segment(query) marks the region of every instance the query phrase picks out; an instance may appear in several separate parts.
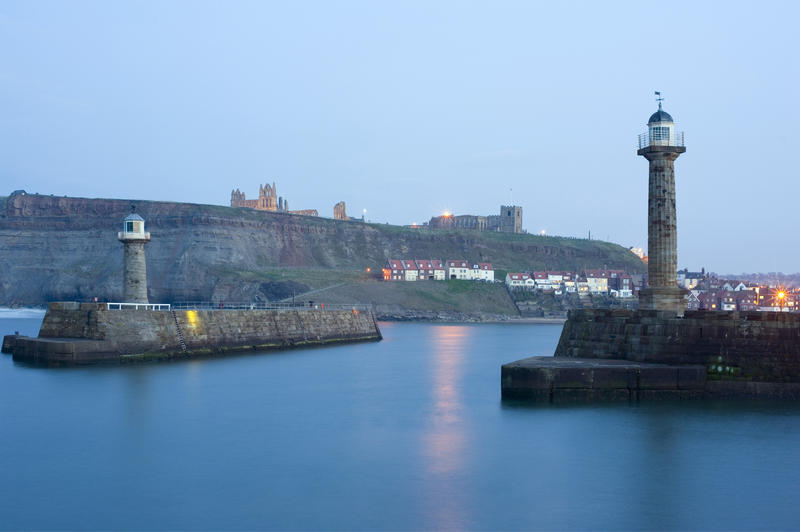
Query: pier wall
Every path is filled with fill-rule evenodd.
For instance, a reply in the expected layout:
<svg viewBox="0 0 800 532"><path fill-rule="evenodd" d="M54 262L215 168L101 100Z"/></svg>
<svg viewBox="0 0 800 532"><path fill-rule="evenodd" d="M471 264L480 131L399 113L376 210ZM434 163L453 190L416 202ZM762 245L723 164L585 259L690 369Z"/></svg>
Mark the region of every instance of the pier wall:
<svg viewBox="0 0 800 532"><path fill-rule="evenodd" d="M126 361L217 354L236 351L259 350L382 339L372 311L365 310L286 309L276 310L190 310L168 311L130 310L107 310L104 304L61 302L51 304L45 316L38 338L13 337L7 342L16 359L50 363L93 363L103 361Z"/></svg>
<svg viewBox="0 0 800 532"><path fill-rule="evenodd" d="M674 312L638 310L571 310L553 357L537 356L506 364L501 367L501 384L503 397L544 400L673 399L708 397L759 397L800 399L800 315L787 313L687 311L683 317L677 317Z"/></svg>
<svg viewBox="0 0 800 532"><path fill-rule="evenodd" d="M657 311L598 310L571 310L555 352L556 357L615 359L666 364L686 364L707 366L710 378L771 382L800 382L800 315L791 313L687 311L683 318Z"/></svg>

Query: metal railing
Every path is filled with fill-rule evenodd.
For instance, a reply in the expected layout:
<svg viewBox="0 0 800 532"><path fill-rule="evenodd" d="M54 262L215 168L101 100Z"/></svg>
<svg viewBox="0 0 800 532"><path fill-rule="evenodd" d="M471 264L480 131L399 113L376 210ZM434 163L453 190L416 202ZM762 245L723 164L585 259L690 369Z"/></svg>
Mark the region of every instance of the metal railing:
<svg viewBox="0 0 800 532"><path fill-rule="evenodd" d="M684 141L684 132L674 132L671 139L651 139L649 132L638 135L638 150L652 146L674 146L681 147L685 146Z"/></svg>
<svg viewBox="0 0 800 532"><path fill-rule="evenodd" d="M133 303L111 302L107 302L106 306L108 310L121 310L125 309L159 311L171 311L171 304L155 304Z"/></svg>
<svg viewBox="0 0 800 532"><path fill-rule="evenodd" d="M295 310L308 309L331 310L368 310L373 307L369 304L329 304L322 302L313 301L297 302L293 303L289 302L285 303L279 302L221 302L199 301L184 301L180 302L176 302L171 305L172 310Z"/></svg>

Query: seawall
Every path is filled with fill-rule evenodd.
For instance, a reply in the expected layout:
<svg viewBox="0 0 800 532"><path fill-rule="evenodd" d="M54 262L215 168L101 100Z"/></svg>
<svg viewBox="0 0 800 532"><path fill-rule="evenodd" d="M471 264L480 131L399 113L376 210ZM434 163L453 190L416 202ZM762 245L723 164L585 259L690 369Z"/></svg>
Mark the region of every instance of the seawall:
<svg viewBox="0 0 800 532"><path fill-rule="evenodd" d="M165 311L139 310L107 310L106 304L59 302L50 304L37 338L11 336L4 339L4 348L13 353L14 359L47 364L80 364L188 357L246 351L255 351L337 343L380 340L382 336L371 310L284 309L276 310L187 310Z"/></svg>
<svg viewBox="0 0 800 532"><path fill-rule="evenodd" d="M563 329L554 357L533 357L504 365L501 370L502 393L506 397L524 397L553 400L560 398L612 398L746 396L800 398L800 315L787 313L687 311L683 317L657 311L595 310L571 310Z"/></svg>

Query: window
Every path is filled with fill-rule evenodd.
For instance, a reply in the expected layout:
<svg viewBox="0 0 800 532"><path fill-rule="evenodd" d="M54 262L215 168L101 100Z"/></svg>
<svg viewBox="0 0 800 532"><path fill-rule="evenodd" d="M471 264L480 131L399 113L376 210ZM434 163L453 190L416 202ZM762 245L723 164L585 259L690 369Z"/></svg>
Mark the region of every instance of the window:
<svg viewBox="0 0 800 532"><path fill-rule="evenodd" d="M125 231L128 232L134 232L134 225L132 221L127 221Z"/></svg>
<svg viewBox="0 0 800 532"><path fill-rule="evenodd" d="M650 127L650 133L651 141L668 141L670 137L669 127Z"/></svg>

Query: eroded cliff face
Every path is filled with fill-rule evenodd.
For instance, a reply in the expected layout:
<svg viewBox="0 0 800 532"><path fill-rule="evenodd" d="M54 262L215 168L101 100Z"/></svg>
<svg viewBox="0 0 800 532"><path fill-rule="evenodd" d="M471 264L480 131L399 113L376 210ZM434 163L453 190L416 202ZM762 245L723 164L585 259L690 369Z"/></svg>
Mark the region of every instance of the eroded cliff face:
<svg viewBox="0 0 800 532"><path fill-rule="evenodd" d="M0 305L41 305L52 300L119 300L122 295L122 244L116 239L123 220L135 202L137 213L144 217L153 241L146 247L150 301L163 302L220 299L231 301L265 300L282 290L262 274L274 268L301 268L362 270L366 267L380 268L388 257L460 259L493 262L496 269L548 268L557 269L606 266L640 272L644 267L632 254L618 246L601 242L565 241L528 235L504 235L406 230L396 227L208 205L162 202L76 198L35 195L16 195L0 199ZM302 283L290 288L299 291Z"/></svg>

